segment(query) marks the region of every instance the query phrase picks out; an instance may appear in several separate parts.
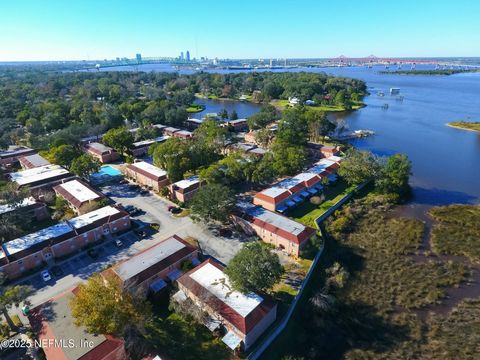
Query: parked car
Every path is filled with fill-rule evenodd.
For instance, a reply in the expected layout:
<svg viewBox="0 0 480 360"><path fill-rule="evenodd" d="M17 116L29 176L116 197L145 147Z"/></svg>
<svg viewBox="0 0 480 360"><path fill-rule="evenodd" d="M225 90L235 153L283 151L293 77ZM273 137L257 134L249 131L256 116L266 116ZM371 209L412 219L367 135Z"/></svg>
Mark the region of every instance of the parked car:
<svg viewBox="0 0 480 360"><path fill-rule="evenodd" d="M59 277L63 275L63 270L58 266L54 266L51 268L51 272L57 277Z"/></svg>
<svg viewBox="0 0 480 360"><path fill-rule="evenodd" d="M173 208L169 211L173 214L177 214L182 212L182 209L179 207L175 207Z"/></svg>
<svg viewBox="0 0 480 360"><path fill-rule="evenodd" d="M144 189L143 188L140 192L140 195L148 195L150 192L148 190Z"/></svg>
<svg viewBox="0 0 480 360"><path fill-rule="evenodd" d="M142 210L138 208L134 208L131 212L129 212L131 216L135 216L139 215L143 213L143 210Z"/></svg>
<svg viewBox="0 0 480 360"><path fill-rule="evenodd" d="M52 278L48 270L45 270L41 272L41 276L44 282L47 282L51 280Z"/></svg>
<svg viewBox="0 0 480 360"><path fill-rule="evenodd" d="M97 259L99 255L97 250L95 249L89 249L87 252L88 255L93 259Z"/></svg>
<svg viewBox="0 0 480 360"><path fill-rule="evenodd" d="M115 245L118 247L122 247L123 245L122 241L118 239L115 241Z"/></svg>
<svg viewBox="0 0 480 360"><path fill-rule="evenodd" d="M130 190L138 190L140 187L141 186L134 184L132 184L128 186Z"/></svg>
<svg viewBox="0 0 480 360"><path fill-rule="evenodd" d="M128 211L126 212L130 213L136 210L136 208L132 205L128 205L124 207L125 211Z"/></svg>

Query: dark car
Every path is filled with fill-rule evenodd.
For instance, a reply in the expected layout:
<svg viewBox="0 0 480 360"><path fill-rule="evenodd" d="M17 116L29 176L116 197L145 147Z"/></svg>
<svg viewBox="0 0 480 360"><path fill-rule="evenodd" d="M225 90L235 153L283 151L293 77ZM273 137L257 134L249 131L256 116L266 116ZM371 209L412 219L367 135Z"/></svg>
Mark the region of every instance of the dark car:
<svg viewBox="0 0 480 360"><path fill-rule="evenodd" d="M126 211L131 214L133 211L137 210L136 207L135 207L132 205L128 205L124 207L125 211Z"/></svg>
<svg viewBox="0 0 480 360"><path fill-rule="evenodd" d="M148 195L150 192L148 190L144 189L140 191L140 195Z"/></svg>
<svg viewBox="0 0 480 360"><path fill-rule="evenodd" d="M138 185L132 184L127 187L131 190L138 190L140 187Z"/></svg>
<svg viewBox="0 0 480 360"><path fill-rule="evenodd" d="M89 249L87 252L88 255L93 259L97 259L99 255L97 250L95 249Z"/></svg>
<svg viewBox="0 0 480 360"><path fill-rule="evenodd" d="M173 214L178 214L182 212L182 209L179 207L175 207L173 208L169 211Z"/></svg>
<svg viewBox="0 0 480 360"><path fill-rule="evenodd" d="M50 269L53 274L57 277L59 277L63 275L63 270L58 266L54 266Z"/></svg>

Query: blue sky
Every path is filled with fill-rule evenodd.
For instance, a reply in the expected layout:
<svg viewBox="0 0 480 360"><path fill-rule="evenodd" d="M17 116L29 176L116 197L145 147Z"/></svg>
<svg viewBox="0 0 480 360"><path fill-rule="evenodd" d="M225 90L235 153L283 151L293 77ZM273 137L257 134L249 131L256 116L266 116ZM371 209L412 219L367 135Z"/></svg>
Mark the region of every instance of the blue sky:
<svg viewBox="0 0 480 360"><path fill-rule="evenodd" d="M192 57L247 58L335 57L343 54L352 57L373 55L394 57L409 56L480 56L480 0L437 1L429 0L368 0L292 1L288 0L264 1L239 0L235 1L185 0L116 0L76 0L0 0L0 61L99 59L121 57L134 57L138 51L144 56L178 56L181 51L190 50Z"/></svg>

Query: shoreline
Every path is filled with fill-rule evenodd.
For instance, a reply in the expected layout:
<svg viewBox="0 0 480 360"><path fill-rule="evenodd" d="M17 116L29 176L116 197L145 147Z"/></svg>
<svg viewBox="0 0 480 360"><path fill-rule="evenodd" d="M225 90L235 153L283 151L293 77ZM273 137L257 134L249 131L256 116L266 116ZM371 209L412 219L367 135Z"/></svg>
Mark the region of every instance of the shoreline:
<svg viewBox="0 0 480 360"><path fill-rule="evenodd" d="M480 133L480 129L476 130L478 129L472 129L463 127L458 125L454 125L450 123L446 123L446 126L453 128L454 128L467 131L475 132Z"/></svg>

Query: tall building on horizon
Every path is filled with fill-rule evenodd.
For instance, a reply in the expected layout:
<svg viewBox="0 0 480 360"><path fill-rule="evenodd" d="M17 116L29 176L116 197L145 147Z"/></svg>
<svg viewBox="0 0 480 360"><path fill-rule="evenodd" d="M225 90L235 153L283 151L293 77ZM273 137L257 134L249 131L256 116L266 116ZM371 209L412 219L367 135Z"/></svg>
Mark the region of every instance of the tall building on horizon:
<svg viewBox="0 0 480 360"><path fill-rule="evenodd" d="M186 54L186 61L189 62L190 60L190 53L187 49Z"/></svg>
<svg viewBox="0 0 480 360"><path fill-rule="evenodd" d="M140 53L137 53L136 56L137 63L141 63L142 61L142 57Z"/></svg>
<svg viewBox="0 0 480 360"><path fill-rule="evenodd" d="M184 60L184 53L183 50L180 54L180 60Z"/></svg>

